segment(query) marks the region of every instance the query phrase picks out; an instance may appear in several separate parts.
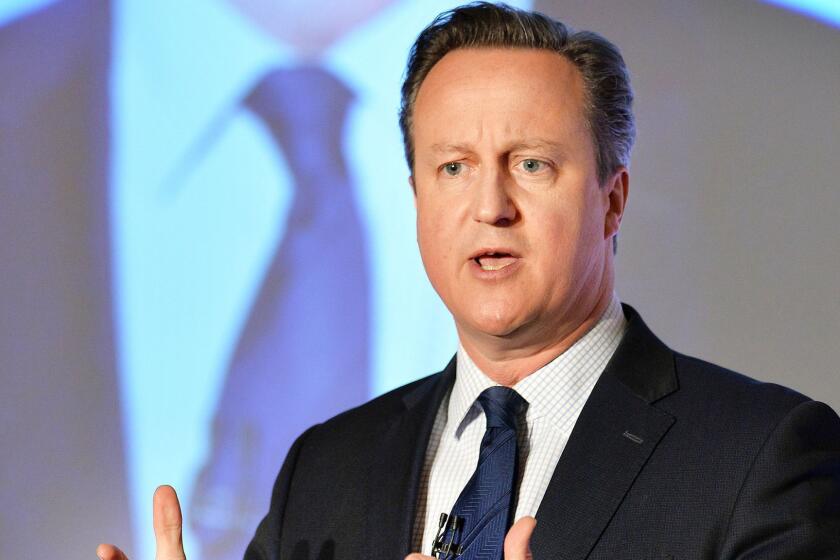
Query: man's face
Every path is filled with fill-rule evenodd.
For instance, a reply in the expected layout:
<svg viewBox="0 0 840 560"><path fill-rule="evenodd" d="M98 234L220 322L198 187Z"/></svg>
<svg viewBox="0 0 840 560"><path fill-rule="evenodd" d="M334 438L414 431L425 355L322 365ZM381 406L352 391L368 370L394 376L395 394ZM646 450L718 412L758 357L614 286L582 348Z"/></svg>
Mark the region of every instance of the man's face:
<svg viewBox="0 0 840 560"><path fill-rule="evenodd" d="M432 284L454 316L461 337L489 336L536 341L584 321L606 289L612 290L611 237L617 230L626 193L626 173L622 169L602 189L597 180L595 152L585 117L583 81L577 69L560 55L545 50L484 48L452 50L434 66L420 87L413 113L415 165L412 179L416 197L418 242L425 267Z"/></svg>

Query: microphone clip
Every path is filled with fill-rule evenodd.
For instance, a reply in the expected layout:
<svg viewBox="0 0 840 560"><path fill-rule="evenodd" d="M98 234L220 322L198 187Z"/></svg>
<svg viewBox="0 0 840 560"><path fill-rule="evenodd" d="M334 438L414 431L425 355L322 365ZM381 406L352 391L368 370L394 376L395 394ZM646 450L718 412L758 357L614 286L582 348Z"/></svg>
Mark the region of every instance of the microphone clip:
<svg viewBox="0 0 840 560"><path fill-rule="evenodd" d="M456 515L449 516L445 513L441 513L439 523L438 532L433 542L432 552L431 556L440 560L453 560L458 557L463 553L463 547L456 542L456 536L459 537L464 524L464 518ZM445 539L447 531L449 531L449 540Z"/></svg>

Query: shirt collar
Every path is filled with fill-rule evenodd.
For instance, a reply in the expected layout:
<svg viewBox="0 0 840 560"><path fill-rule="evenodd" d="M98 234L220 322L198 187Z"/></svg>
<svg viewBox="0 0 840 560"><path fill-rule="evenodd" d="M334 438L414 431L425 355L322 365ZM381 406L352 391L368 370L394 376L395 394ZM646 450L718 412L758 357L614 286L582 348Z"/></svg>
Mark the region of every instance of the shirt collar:
<svg viewBox="0 0 840 560"><path fill-rule="evenodd" d="M295 66L298 62L296 52L268 35L230 4L222 0L114 0L114 48L116 62L111 82L114 110L118 116L115 133L118 155L124 145L131 160L130 172L119 168L118 183L166 184L195 153L199 153L215 141L217 130L223 130L244 97L266 73L275 68ZM426 2L397 1L351 31L323 53L319 63L342 79L360 97L370 96L373 104L398 107L401 78L409 49L419 31L439 12L453 6L450 0L430 0ZM0 9L0 16L10 17L19 13ZM528 5L527 0L516 0L513 5ZM390 127L397 129L396 112ZM383 91L387 92L384 98L373 94Z"/></svg>
<svg viewBox="0 0 840 560"><path fill-rule="evenodd" d="M618 345L626 327L626 321L617 295L613 294L612 300L595 326L563 353L547 364L526 377L512 387L529 403L526 415L527 422L543 416L560 431L570 431L579 411ZM466 426L479 415L480 409L474 406L477 398L483 390L497 384L479 369L463 347L458 346L456 378L448 404L449 424L458 438Z"/></svg>
<svg viewBox="0 0 840 560"><path fill-rule="evenodd" d="M290 51L275 43L226 2L218 0L115 0L114 49L116 54L112 80L112 97L117 119L116 137L117 161L122 157L130 157L131 165L120 165L118 170L129 175L116 178L118 183L139 184L145 192L151 185L166 185L173 175L208 139L215 140L215 131L224 128L232 111L239 107L242 98L268 70L290 60Z"/></svg>

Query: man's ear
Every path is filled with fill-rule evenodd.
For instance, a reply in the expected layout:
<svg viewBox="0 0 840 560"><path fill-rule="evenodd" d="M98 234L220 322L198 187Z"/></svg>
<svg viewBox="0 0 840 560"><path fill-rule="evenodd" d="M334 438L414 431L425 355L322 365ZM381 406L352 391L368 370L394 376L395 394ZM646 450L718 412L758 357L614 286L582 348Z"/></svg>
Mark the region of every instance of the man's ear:
<svg viewBox="0 0 840 560"><path fill-rule="evenodd" d="M412 190L414 197L415 205L416 207L416 200L417 194L415 181L413 175L409 175L408 180L410 186Z"/></svg>
<svg viewBox="0 0 840 560"><path fill-rule="evenodd" d="M626 205L629 192L629 172L625 167L621 167L613 175L604 186L604 195L606 198L606 212L604 226L604 238L607 239L618 234L619 229Z"/></svg>

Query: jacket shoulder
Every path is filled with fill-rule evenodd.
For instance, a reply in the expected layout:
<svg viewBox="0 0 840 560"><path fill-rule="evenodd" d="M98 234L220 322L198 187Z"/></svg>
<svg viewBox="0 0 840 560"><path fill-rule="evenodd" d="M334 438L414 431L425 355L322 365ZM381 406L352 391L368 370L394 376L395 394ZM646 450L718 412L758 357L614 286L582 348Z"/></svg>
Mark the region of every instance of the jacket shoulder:
<svg viewBox="0 0 840 560"><path fill-rule="evenodd" d="M327 429L338 428L346 424L354 424L358 422L375 421L388 417L405 409L407 400L409 403L416 394L423 394L432 390L443 374L443 372L438 372L396 388L355 407L341 413L324 422L322 426Z"/></svg>
<svg viewBox="0 0 840 560"><path fill-rule="evenodd" d="M765 382L700 359L675 352L674 361L681 392L700 402L708 402L708 405L736 415L753 415L760 416L786 413L800 404L812 399L791 388L771 382Z"/></svg>
<svg viewBox="0 0 840 560"><path fill-rule="evenodd" d="M375 434L382 434L403 417L408 407L417 401L433 392L443 380L444 372L438 372L394 389L358 406L343 412L311 428L307 434L307 448L321 454L325 453L346 458L356 453L358 449L363 448Z"/></svg>

